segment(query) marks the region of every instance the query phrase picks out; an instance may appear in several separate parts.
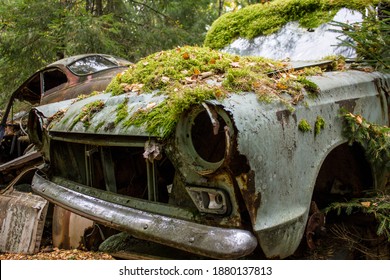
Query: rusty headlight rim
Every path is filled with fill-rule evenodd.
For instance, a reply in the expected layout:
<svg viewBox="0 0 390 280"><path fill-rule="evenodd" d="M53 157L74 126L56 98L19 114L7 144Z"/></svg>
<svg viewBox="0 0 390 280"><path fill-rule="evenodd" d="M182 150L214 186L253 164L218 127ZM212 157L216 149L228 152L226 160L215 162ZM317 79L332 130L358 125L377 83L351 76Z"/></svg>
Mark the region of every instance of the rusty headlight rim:
<svg viewBox="0 0 390 280"><path fill-rule="evenodd" d="M229 115L222 107L211 104L202 103L202 105L198 105L187 112L179 122L177 128L177 143L180 152L188 166L200 175L207 175L212 173L222 166L230 154L230 150L232 146L232 141L234 133L233 123ZM197 119L202 115L204 120L207 119L207 125L212 127L206 132L210 135L215 127L215 121L220 122L220 127L218 133L221 146L223 146L223 151L221 150L216 160L209 161L202 156L197 148L197 143L194 143L194 137L199 140L195 134L194 136L194 131L197 127L195 126L203 127L202 125L196 124ZM223 138L223 145L222 142L222 136Z"/></svg>

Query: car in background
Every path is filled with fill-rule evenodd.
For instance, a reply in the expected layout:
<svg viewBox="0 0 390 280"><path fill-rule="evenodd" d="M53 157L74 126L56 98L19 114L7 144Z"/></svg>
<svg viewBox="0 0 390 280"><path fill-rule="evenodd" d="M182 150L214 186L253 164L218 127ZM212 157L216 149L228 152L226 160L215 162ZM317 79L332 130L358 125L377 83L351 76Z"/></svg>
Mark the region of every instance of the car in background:
<svg viewBox="0 0 390 280"><path fill-rule="evenodd" d="M23 155L29 144L28 138L24 128L26 119L29 109L32 105L42 105L75 98L81 95L87 95L95 91L103 91L115 75L124 71L132 63L124 59L112 55L102 54L83 54L65 58L50 64L36 72L29 78L12 94L2 117L0 125L0 163L5 163L10 161ZM9 165L4 166L0 166L0 173L4 170L9 170Z"/></svg>

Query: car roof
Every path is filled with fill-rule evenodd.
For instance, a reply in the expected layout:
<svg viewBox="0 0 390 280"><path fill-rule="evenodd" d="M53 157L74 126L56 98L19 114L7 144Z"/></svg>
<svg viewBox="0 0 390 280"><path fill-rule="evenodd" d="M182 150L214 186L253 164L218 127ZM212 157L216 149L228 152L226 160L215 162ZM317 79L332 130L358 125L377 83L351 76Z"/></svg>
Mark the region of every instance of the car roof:
<svg viewBox="0 0 390 280"><path fill-rule="evenodd" d="M61 59L50 64L44 67L45 68L61 65L63 65L67 66L78 60L86 57L95 56L100 56L108 58L108 59L117 61L119 65L122 65L124 61L125 62L131 63L130 61L126 61L125 59L117 57L112 55L97 53L90 53L86 54L83 54L71 56Z"/></svg>

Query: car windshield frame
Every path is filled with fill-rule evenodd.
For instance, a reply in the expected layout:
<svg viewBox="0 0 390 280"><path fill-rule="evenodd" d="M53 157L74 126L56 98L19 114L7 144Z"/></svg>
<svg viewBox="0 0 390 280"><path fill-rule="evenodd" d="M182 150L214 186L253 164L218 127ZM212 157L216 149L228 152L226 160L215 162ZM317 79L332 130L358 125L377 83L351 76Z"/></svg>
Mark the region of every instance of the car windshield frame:
<svg viewBox="0 0 390 280"><path fill-rule="evenodd" d="M67 65L67 68L75 75L79 76L83 76L90 75L95 73L113 68L119 67L119 65L117 64L112 60L100 55L93 55L89 56L83 57Z"/></svg>

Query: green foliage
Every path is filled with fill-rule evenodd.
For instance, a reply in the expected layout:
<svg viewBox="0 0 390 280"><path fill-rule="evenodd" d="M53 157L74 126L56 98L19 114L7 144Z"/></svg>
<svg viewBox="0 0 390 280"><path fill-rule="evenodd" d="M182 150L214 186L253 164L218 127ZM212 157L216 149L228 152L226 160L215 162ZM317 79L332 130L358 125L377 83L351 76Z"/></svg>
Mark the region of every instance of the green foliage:
<svg viewBox="0 0 390 280"><path fill-rule="evenodd" d="M312 131L312 127L310 125L307 120L303 119L299 122L298 127L298 129L302 132L308 132Z"/></svg>
<svg viewBox="0 0 390 280"><path fill-rule="evenodd" d="M157 91L158 93L167 95L167 99L161 104L140 110L125 121L125 125L146 125L147 130L151 133L159 135L164 138L172 133L180 114L195 104L199 104L209 99L220 99L230 92L254 92L259 96L259 100L278 100L285 104L288 108L293 110L292 104L297 105L304 97L305 91L319 90L317 86L306 78L307 74L321 74L320 70L285 70L288 65L283 62L257 57L243 57L220 52L207 48L187 46L160 52L151 55L130 66L128 70L116 76L107 87L106 92L111 92L113 96L129 92L135 92L139 93ZM288 99L282 98L285 94L290 95Z"/></svg>
<svg viewBox="0 0 390 280"><path fill-rule="evenodd" d="M342 117L344 120L344 136L347 137L350 143L356 142L360 144L364 149L367 157L373 165L380 168L380 170L390 170L390 128L386 126L382 126L370 123L361 116L350 113L345 110L342 110Z"/></svg>
<svg viewBox="0 0 390 280"><path fill-rule="evenodd" d="M323 23L330 22L340 8L345 7L356 10L363 11L367 6L378 3L378 0L275 0L264 4L257 4L249 6L240 10L225 14L216 20L212 25L205 38L204 45L213 48L221 49L239 37L244 38L251 39L258 36L270 34L276 32L284 25L290 21L299 21L300 25L307 28L313 28L318 26Z"/></svg>
<svg viewBox="0 0 390 280"><path fill-rule="evenodd" d="M366 198L356 198L346 202L335 202L328 206L325 210L326 214L334 210L339 216L343 211L348 215L359 212L369 215L373 215L376 219L378 223L377 232L378 235L384 235L390 243L390 196L385 194L376 194L372 197Z"/></svg>
<svg viewBox="0 0 390 280"><path fill-rule="evenodd" d="M92 53L96 52L113 54L134 61L151 53L176 46L187 44L202 44L207 27L217 18L218 11L210 6L210 2L206 0L193 1L187 0L176 0L168 1L164 0L128 1L120 0L78 1L38 0L0 0L0 98L5 100L23 81L36 71L44 66L57 60L63 56L69 56L84 53Z"/></svg>
<svg viewBox="0 0 390 280"><path fill-rule="evenodd" d="M346 46L354 48L357 54L357 61L373 67L375 70L390 71L390 15L389 11L383 11L384 18L379 18L375 9L368 9L368 13L363 15L363 22L359 23L349 24L338 22L333 22L334 25L342 29L335 31L346 35L348 39L341 40L340 46Z"/></svg>

